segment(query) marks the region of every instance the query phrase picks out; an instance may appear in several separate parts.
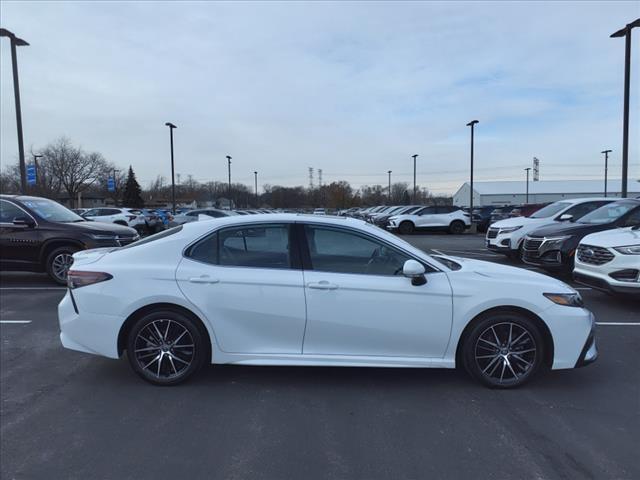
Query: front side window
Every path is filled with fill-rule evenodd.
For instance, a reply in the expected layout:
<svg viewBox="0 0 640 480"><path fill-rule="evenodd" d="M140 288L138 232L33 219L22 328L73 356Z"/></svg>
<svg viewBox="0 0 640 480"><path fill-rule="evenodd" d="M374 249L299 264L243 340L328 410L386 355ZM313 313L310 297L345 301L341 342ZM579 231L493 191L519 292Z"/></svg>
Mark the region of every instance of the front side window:
<svg viewBox="0 0 640 480"><path fill-rule="evenodd" d="M22 217L26 217L26 214L22 210L12 203L4 200L0 200L0 223L12 223L15 218Z"/></svg>
<svg viewBox="0 0 640 480"><path fill-rule="evenodd" d="M289 252L289 225L257 225L249 227L237 227L222 229L195 244L186 252L187 256L195 260L217 265L262 268L288 269L292 266Z"/></svg>
<svg viewBox="0 0 640 480"><path fill-rule="evenodd" d="M640 207L638 207L638 208L628 216L625 222L625 226L635 226L640 225Z"/></svg>
<svg viewBox="0 0 640 480"><path fill-rule="evenodd" d="M419 214L417 215L425 215L434 214L436 210L435 211L435 207L426 207L417 213Z"/></svg>
<svg viewBox="0 0 640 480"><path fill-rule="evenodd" d="M587 214L595 210L608 203L609 202L603 201L598 202L587 202L579 204L571 208L564 213L573 216L573 220L577 220L581 218Z"/></svg>
<svg viewBox="0 0 640 480"><path fill-rule="evenodd" d="M411 258L402 252L383 243L356 233L336 228L307 225L305 229L312 269L318 271L354 274L383 275L401 275L404 263Z"/></svg>

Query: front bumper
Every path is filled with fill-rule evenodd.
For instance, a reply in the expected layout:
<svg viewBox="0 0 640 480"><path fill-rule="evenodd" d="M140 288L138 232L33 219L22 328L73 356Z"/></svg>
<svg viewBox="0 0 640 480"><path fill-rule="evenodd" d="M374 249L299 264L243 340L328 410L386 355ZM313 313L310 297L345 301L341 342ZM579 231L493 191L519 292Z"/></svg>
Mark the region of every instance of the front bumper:
<svg viewBox="0 0 640 480"><path fill-rule="evenodd" d="M583 367L588 365L596 361L598 357L598 351L596 343L595 332L595 328L591 330L591 331L576 363L575 368Z"/></svg>
<svg viewBox="0 0 640 480"><path fill-rule="evenodd" d="M618 293L629 294L640 294L640 276L637 276L635 281L631 280L625 281L614 278L616 274L625 271L629 272L640 270L640 265L636 262L640 261L637 256L629 255L624 255L615 253L612 260L600 265L595 265L581 261L579 257L576 257L573 275L575 280L578 282L599 290Z"/></svg>

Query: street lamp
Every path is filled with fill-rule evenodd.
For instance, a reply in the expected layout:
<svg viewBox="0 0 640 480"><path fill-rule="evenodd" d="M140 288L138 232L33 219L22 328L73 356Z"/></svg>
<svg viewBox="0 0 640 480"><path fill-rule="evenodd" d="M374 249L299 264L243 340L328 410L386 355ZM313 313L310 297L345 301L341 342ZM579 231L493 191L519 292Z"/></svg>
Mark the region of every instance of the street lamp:
<svg viewBox="0 0 640 480"><path fill-rule="evenodd" d="M601 153L605 155L605 160L604 181L604 197L607 197L607 185L608 165L608 154L612 152L613 151L609 149L609 150L602 151Z"/></svg>
<svg viewBox="0 0 640 480"><path fill-rule="evenodd" d="M392 171L390 170L388 170L388 192L389 204L391 204L391 175Z"/></svg>
<svg viewBox="0 0 640 480"><path fill-rule="evenodd" d="M232 157L228 155L227 154L226 158L228 162L228 189L229 205L229 209L231 209L231 161Z"/></svg>
<svg viewBox="0 0 640 480"><path fill-rule="evenodd" d="M414 154L413 156L412 154L413 162L413 203L416 203L417 190L416 183L416 160L418 156L418 154Z"/></svg>
<svg viewBox="0 0 640 480"><path fill-rule="evenodd" d="M254 171L255 192L256 202L256 207L259 207L258 196L258 187L257 180L258 172L256 171Z"/></svg>
<svg viewBox="0 0 640 480"><path fill-rule="evenodd" d="M18 72L16 47L30 45L26 41L16 36L12 32L0 27L0 37L6 37L10 38L14 90L16 117L17 132L18 138L19 159L20 179L21 193L26 194L26 167L25 163L21 108Z"/></svg>
<svg viewBox="0 0 640 480"><path fill-rule="evenodd" d="M173 134L173 129L178 127L170 122L166 122L165 125L169 127L170 131L170 141L171 163L171 170L172 192L172 212L175 217L176 212L175 189L175 180L174 161L174 157ZM115 177L114 180L115 183Z"/></svg>
<svg viewBox="0 0 640 480"><path fill-rule="evenodd" d="M529 173L531 169L531 167L528 167L524 169L526 172L526 195L525 204L528 204L529 202Z"/></svg>
<svg viewBox="0 0 640 480"><path fill-rule="evenodd" d="M625 37L625 64L624 89L623 133L622 164L622 178L621 197L626 199L627 195L628 163L629 120L630 71L631 51L631 32L634 27L640 26L640 18L639 18L609 36L613 38Z"/></svg>
<svg viewBox="0 0 640 480"><path fill-rule="evenodd" d="M473 120L465 125L471 127L470 152L470 198L469 213L471 221L471 226L470 231L475 234L475 227L473 221L473 200L474 192L473 188L474 170L474 126L480 122L477 120Z"/></svg>

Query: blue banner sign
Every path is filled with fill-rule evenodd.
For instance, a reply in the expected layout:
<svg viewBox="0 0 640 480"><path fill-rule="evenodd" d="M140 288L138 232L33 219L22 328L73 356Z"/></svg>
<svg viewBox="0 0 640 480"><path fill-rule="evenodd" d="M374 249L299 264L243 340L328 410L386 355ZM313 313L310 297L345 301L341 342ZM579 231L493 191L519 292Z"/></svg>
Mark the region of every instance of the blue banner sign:
<svg viewBox="0 0 640 480"><path fill-rule="evenodd" d="M115 180L113 177L109 177L107 181L107 187L109 192L114 192L115 190Z"/></svg>
<svg viewBox="0 0 640 480"><path fill-rule="evenodd" d="M30 164L26 166L26 171L27 181L28 185L34 185L36 184L37 176L36 167L34 164Z"/></svg>

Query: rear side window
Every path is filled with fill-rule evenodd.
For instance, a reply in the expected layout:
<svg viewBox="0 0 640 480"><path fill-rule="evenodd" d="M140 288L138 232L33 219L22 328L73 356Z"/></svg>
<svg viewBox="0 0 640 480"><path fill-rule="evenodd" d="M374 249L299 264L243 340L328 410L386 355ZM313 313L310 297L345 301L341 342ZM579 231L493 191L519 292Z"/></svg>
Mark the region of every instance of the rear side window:
<svg viewBox="0 0 640 480"><path fill-rule="evenodd" d="M195 244L186 252L186 256L195 260L215 265L261 268L287 269L291 267L291 261L289 249L289 225L257 225L250 227L243 227L225 228L201 240Z"/></svg>

